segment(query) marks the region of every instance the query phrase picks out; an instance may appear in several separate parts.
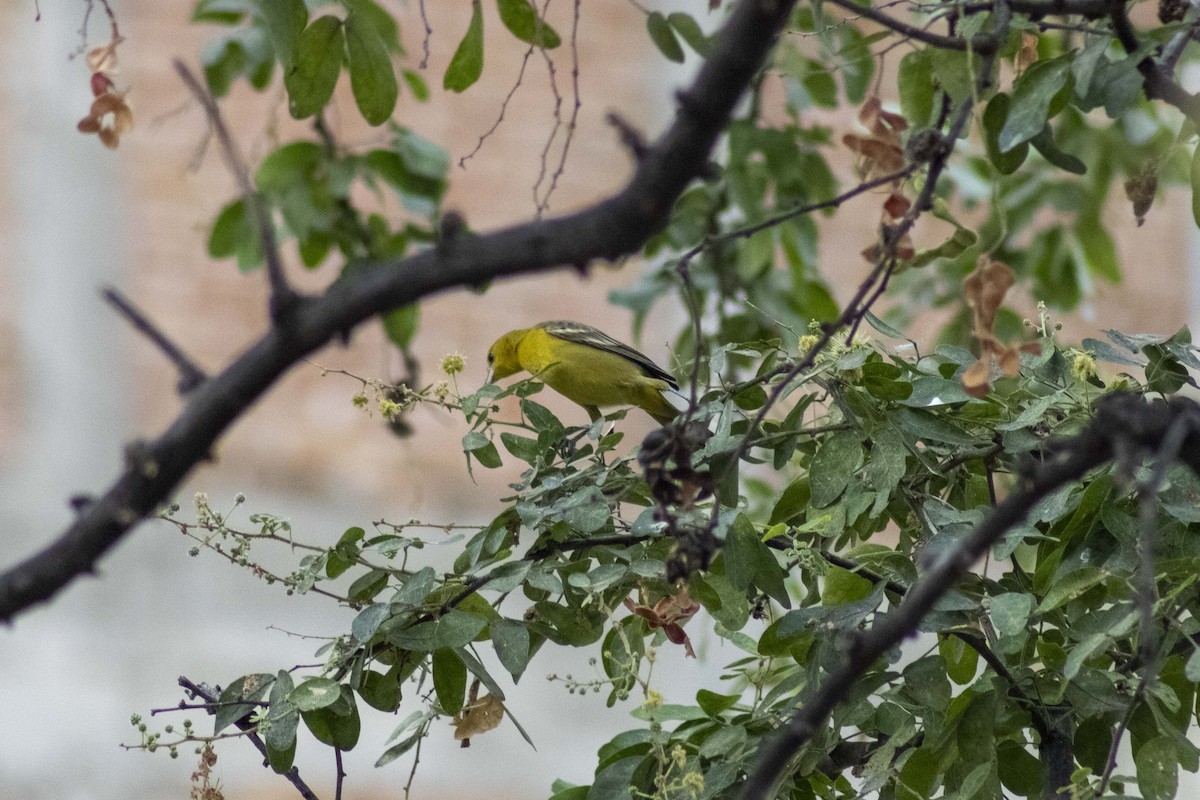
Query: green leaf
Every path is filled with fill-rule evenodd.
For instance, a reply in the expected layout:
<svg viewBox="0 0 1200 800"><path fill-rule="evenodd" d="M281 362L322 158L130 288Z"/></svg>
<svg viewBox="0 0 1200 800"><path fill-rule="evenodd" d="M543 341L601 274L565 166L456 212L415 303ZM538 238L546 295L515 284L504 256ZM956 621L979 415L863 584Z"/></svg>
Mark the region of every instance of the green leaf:
<svg viewBox="0 0 1200 800"><path fill-rule="evenodd" d="M938 649L946 663L948 676L955 684L966 685L973 681L978 667L979 652L956 636L942 636L939 641Z"/></svg>
<svg viewBox="0 0 1200 800"><path fill-rule="evenodd" d="M360 611L351 624L351 630L354 640L359 643L366 643L372 638L382 622L391 616L391 603L377 603L368 606Z"/></svg>
<svg viewBox="0 0 1200 800"><path fill-rule="evenodd" d="M1051 164L1069 173L1079 175L1087 174L1087 167L1080 159L1059 149L1053 138L1051 128L1048 123L1038 134L1031 139L1029 143Z"/></svg>
<svg viewBox="0 0 1200 800"><path fill-rule="evenodd" d="M262 699L274 682L276 676L266 673L259 673L244 676L236 679L222 692L219 698L220 704L215 715L214 726L214 736L219 734L222 730L256 709L255 702Z"/></svg>
<svg viewBox="0 0 1200 800"><path fill-rule="evenodd" d="M1083 49L1077 53L1072 63L1072 71L1075 94L1082 99L1089 94L1092 78L1098 65L1107 62L1103 55L1111 42L1104 37L1085 37Z"/></svg>
<svg viewBox="0 0 1200 800"><path fill-rule="evenodd" d="M699 25L691 15L681 12L673 12L667 15L667 21L677 34L697 53L702 56L706 56L711 47L710 41L705 35Z"/></svg>
<svg viewBox="0 0 1200 800"><path fill-rule="evenodd" d="M1073 234L1081 250L1082 259L1090 274L1113 283L1121 283L1120 266L1117 259L1115 243L1098 216L1089 215L1081 216L1077 219Z"/></svg>
<svg viewBox="0 0 1200 800"><path fill-rule="evenodd" d="M528 629L523 623L507 619L498 619L491 622L489 627L494 648L501 663L508 672L516 679L524 672L530 657L530 637Z"/></svg>
<svg viewBox="0 0 1200 800"><path fill-rule="evenodd" d="M425 652L431 652L439 648L461 649L475 639L487 625L487 620L478 615L457 610L452 610L444 616L399 630L391 631L388 637L391 642L402 648Z"/></svg>
<svg viewBox="0 0 1200 800"><path fill-rule="evenodd" d="M896 365L885 361L874 361L862 365L862 385L872 395L881 400L889 401L896 400L900 401L908 399L913 391L913 385L906 380L900 380L904 375L903 371Z"/></svg>
<svg viewBox="0 0 1200 800"><path fill-rule="evenodd" d="M293 69L285 73L285 84L289 97L289 112L295 119L302 119L313 115L325 107L331 98L341 67L345 44L342 23L338 18L325 14L311 23L300 35L296 43Z"/></svg>
<svg viewBox="0 0 1200 800"><path fill-rule="evenodd" d="M290 674L285 670L279 670L271 689L266 724L261 727L264 742L268 750L268 761L273 771L278 773L287 772L294 759L296 743L296 732L299 722L299 713L295 706L289 702L288 696L293 688L293 682Z"/></svg>
<svg viewBox="0 0 1200 800"><path fill-rule="evenodd" d="M358 712L353 693L348 686L343 685L338 702L326 707L300 713L306 725L317 740L327 745L345 751L352 750L357 743L361 730L361 719Z"/></svg>
<svg viewBox="0 0 1200 800"><path fill-rule="evenodd" d="M839 566L829 565L825 571L824 582L821 592L821 598L823 606L830 607L850 604L871 596L875 584L851 571Z"/></svg>
<svg viewBox="0 0 1200 800"><path fill-rule="evenodd" d="M533 566L531 562L523 560L504 564L497 568L491 573L493 579L486 585L489 591L504 593L511 591L521 585Z"/></svg>
<svg viewBox="0 0 1200 800"><path fill-rule="evenodd" d="M1164 394L1172 394L1180 390L1184 384L1195 385L1195 382L1186 369L1167 349L1159 345L1148 345L1143 348L1143 353L1149 358L1145 369L1147 389Z"/></svg>
<svg viewBox="0 0 1200 800"><path fill-rule="evenodd" d="M880 502L886 505L886 499L899 484L905 473L908 453L902 438L894 431L886 430L874 436L870 454L865 470L865 475L871 486L882 500L877 500L877 508L871 513L877 513L883 509L879 507Z"/></svg>
<svg viewBox="0 0 1200 800"><path fill-rule="evenodd" d="M244 272L251 270L262 264L262 256L258 231L251 218L244 200L240 199L228 204L222 209L214 223L208 242L208 252L214 258L237 257L239 269Z"/></svg>
<svg viewBox="0 0 1200 800"><path fill-rule="evenodd" d="M1134 760L1136 766L1137 782L1143 800L1170 800L1176 796L1178 785L1178 773L1179 761L1175 744L1169 736L1164 735L1149 739L1137 749Z"/></svg>
<svg viewBox="0 0 1200 800"><path fill-rule="evenodd" d="M909 52L900 60L897 82L901 112L914 128L922 128L929 124L933 113L935 88L932 64L927 51L922 49Z"/></svg>
<svg viewBox="0 0 1200 800"><path fill-rule="evenodd" d="M326 707L338 701L340 697L340 684L332 679L319 677L315 677L306 680L295 688L288 696L288 700L297 708L302 711L309 711Z"/></svg>
<svg viewBox="0 0 1200 800"><path fill-rule="evenodd" d="M1011 105L1003 128L998 137L998 145L1001 152L1006 152L1038 135L1045 126L1049 116L1051 101L1067 84L1070 78L1071 56L1063 56L1055 59L1039 61L1028 68L1014 83Z"/></svg>
<svg viewBox="0 0 1200 800"><path fill-rule="evenodd" d="M499 15L504 26L520 40L528 44L547 49L554 49L562 43L560 37L538 14L530 0L497 0Z"/></svg>
<svg viewBox="0 0 1200 800"><path fill-rule="evenodd" d="M432 653L433 684L442 712L447 715L457 714L462 707L465 699L467 672L466 665L453 650L446 648L439 648Z"/></svg>
<svg viewBox="0 0 1200 800"><path fill-rule="evenodd" d="M449 155L443 147L406 128L402 128L397 131L393 144L396 152L402 160L405 169L413 176L431 181L444 183L450 166Z"/></svg>
<svg viewBox="0 0 1200 800"><path fill-rule="evenodd" d="M473 431L463 436L462 445L464 451L475 458L484 468L498 468L502 463L499 454L493 442L479 431Z"/></svg>
<svg viewBox="0 0 1200 800"><path fill-rule="evenodd" d="M1003 786L1015 794L1024 797L1035 797L1040 796L1043 780L1043 766L1040 760L1017 743L1006 741L999 744L997 748L996 761L998 775Z"/></svg>
<svg viewBox="0 0 1200 800"><path fill-rule="evenodd" d="M297 741L293 731L290 746L282 749L277 748L268 742L264 742L266 749L267 763L275 774L285 774L290 771L294 763ZM298 713L295 717L298 728L299 717Z"/></svg>
<svg viewBox="0 0 1200 800"><path fill-rule="evenodd" d="M370 24L384 43L389 52L403 55L403 48L400 41L400 28L393 13L379 4L376 0L342 0L342 4L350 14L354 14Z"/></svg>
<svg viewBox="0 0 1200 800"><path fill-rule="evenodd" d="M967 434L942 417L924 410L901 408L896 415L902 431L917 438L951 445L972 446L978 443L976 437Z"/></svg>
<svg viewBox="0 0 1200 800"><path fill-rule="evenodd" d="M377 126L389 119L395 107L398 96L398 85L386 44L371 22L358 13L352 13L347 16L345 23L346 51L348 60L352 92L360 112L370 125Z"/></svg>
<svg viewBox="0 0 1200 800"><path fill-rule="evenodd" d="M295 50L301 34L307 24L308 14L303 0L253 0L255 13L262 19L277 58L286 69L290 69L294 62Z"/></svg>
<svg viewBox="0 0 1200 800"><path fill-rule="evenodd" d="M842 66L841 73L847 100L854 105L860 105L865 98L874 75L875 57L868 47L874 38L865 36L852 26L846 26L839 29L839 37L844 42L837 54Z"/></svg>
<svg viewBox="0 0 1200 800"><path fill-rule="evenodd" d="M476 82L482 74L484 51L483 22L481 0L473 0L472 16L468 29L451 59L443 79L443 87L448 90L460 93L464 91Z"/></svg>
<svg viewBox="0 0 1200 800"><path fill-rule="evenodd" d="M1093 338L1083 338L1082 343L1082 348L1099 360L1137 367L1143 366L1143 362L1129 357L1109 344Z"/></svg>
<svg viewBox="0 0 1200 800"><path fill-rule="evenodd" d="M1034 613L1041 614L1059 607L1082 594L1092 587L1109 577L1109 573L1100 567L1092 566L1084 566L1054 580L1042 601Z"/></svg>
<svg viewBox="0 0 1200 800"><path fill-rule="evenodd" d="M398 708L401 698L400 686L396 678L391 672L384 674L370 670L365 670L362 675L362 681L357 691L367 704L376 709L388 713L393 713Z"/></svg>
<svg viewBox="0 0 1200 800"><path fill-rule="evenodd" d="M903 670L904 684L904 692L924 707L933 711L944 711L950 702L951 694L951 686L948 679L945 661L940 655L932 655L920 659L910 664Z"/></svg>
<svg viewBox="0 0 1200 800"><path fill-rule="evenodd" d="M896 781L895 794L896 800L925 800L932 795L933 788L940 772L937 752L929 747L920 747L909 756L900 770Z"/></svg>
<svg viewBox="0 0 1200 800"><path fill-rule="evenodd" d="M769 517L769 524L785 523L791 521L805 512L810 504L811 496L808 477L802 477L788 485L780 495Z"/></svg>
<svg viewBox="0 0 1200 800"><path fill-rule="evenodd" d="M674 31L663 14L656 11L650 13L647 17L647 30L651 39L659 50L668 60L681 64L686 58Z"/></svg>
<svg viewBox="0 0 1200 800"><path fill-rule="evenodd" d="M772 552L759 537L748 517L740 513L731 526L727 535L724 548L726 569L730 582L737 588L745 590L753 584L786 607L791 604L783 582L783 571Z"/></svg>
<svg viewBox="0 0 1200 800"><path fill-rule="evenodd" d="M663 704L652 708L641 706L631 711L630 715L637 719L645 720L670 721L704 720L707 716L703 710L695 706L680 704Z"/></svg>
<svg viewBox="0 0 1200 800"><path fill-rule="evenodd" d="M385 766L406 753L410 750L422 739L425 734L424 728L413 733L396 745L390 747L381 754L374 766L377 768Z"/></svg>
<svg viewBox="0 0 1200 800"><path fill-rule="evenodd" d="M347 590L347 597L353 602L362 603L370 602L376 595L386 587L389 575L388 571L380 569L373 569L356 579Z"/></svg>
<svg viewBox="0 0 1200 800"><path fill-rule="evenodd" d="M1033 597L1027 594L1015 592L1009 592L994 596L988 599L988 605L989 615L993 626L1000 637L1012 636L1026 631L1029 626L1029 617L1033 610Z"/></svg>
<svg viewBox="0 0 1200 800"><path fill-rule="evenodd" d="M423 76L419 73L412 70L404 69L402 72L402 76L411 93L415 99L421 102L426 102L430 96L428 85Z"/></svg>
<svg viewBox="0 0 1200 800"><path fill-rule="evenodd" d="M598 486L589 485L569 495L555 504L555 510L574 530L584 534L594 533L609 523L612 513L607 500Z"/></svg>
<svg viewBox="0 0 1200 800"><path fill-rule="evenodd" d="M833 434L824 441L814 457L809 470L812 504L816 508L823 508L833 503L847 487L862 463L863 459L861 436L853 431L842 431Z"/></svg>
<svg viewBox="0 0 1200 800"><path fill-rule="evenodd" d="M711 717L719 717L724 712L734 707L741 699L740 695L728 695L718 694L706 689L699 689L696 696L697 703L704 712Z"/></svg>
<svg viewBox="0 0 1200 800"><path fill-rule="evenodd" d="M231 25L240 22L249 9L245 0L200 0L194 8L191 19L194 22L202 22Z"/></svg>
<svg viewBox="0 0 1200 800"><path fill-rule="evenodd" d="M855 602L830 606L811 606L789 611L780 618L777 624L776 635L780 641L785 641L793 637L798 633L821 625L830 630L845 630L857 627L884 601L886 584L881 581L868 596Z"/></svg>
<svg viewBox="0 0 1200 800"><path fill-rule="evenodd" d="M401 349L407 349L411 344L419 325L419 307L416 303L405 307L384 313L381 317L381 321L388 340Z"/></svg>
<svg viewBox="0 0 1200 800"><path fill-rule="evenodd" d="M1069 680L1075 678L1084 664L1096 651L1100 650L1112 642L1112 637L1104 633L1095 633L1084 637L1069 652L1063 667L1063 676Z"/></svg>
<svg viewBox="0 0 1200 800"><path fill-rule="evenodd" d="M959 104L971 97L980 65L978 56L961 51L944 50L930 48L925 51L929 57L932 74L940 87L949 95L955 104Z"/></svg>
<svg viewBox="0 0 1200 800"><path fill-rule="evenodd" d="M463 662L468 670L477 677L493 696L502 701L506 699L503 690L486 669L481 662L472 655L469 650L459 649L454 652Z"/></svg>
<svg viewBox="0 0 1200 800"><path fill-rule="evenodd" d="M1192 190L1192 208L1193 218L1197 226L1200 227L1200 146L1199 144L1193 152L1190 167L1190 183Z"/></svg>
<svg viewBox="0 0 1200 800"><path fill-rule="evenodd" d="M634 755L611 762L606 765L597 772L592 785L587 792L586 800L630 800L634 772L644 759L644 755Z"/></svg>

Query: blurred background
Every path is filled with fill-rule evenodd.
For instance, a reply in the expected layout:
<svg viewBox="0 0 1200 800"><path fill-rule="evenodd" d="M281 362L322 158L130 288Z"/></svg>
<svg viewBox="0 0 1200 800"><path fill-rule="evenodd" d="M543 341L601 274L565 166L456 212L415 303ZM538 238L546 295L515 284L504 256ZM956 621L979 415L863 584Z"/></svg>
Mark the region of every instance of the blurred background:
<svg viewBox="0 0 1200 800"><path fill-rule="evenodd" d="M75 130L91 101L87 65L77 56L85 3L33 1L9 0L0 5L0 138L0 506L0 565L7 567L55 538L70 520L69 496L100 492L120 472L125 443L158 435L180 409L172 367L103 302L98 290L111 283L132 299L205 370L218 371L267 329L265 279L206 256L210 221L236 191L206 133L206 121L170 65L178 57L198 71L198 54L216 31L188 23L192 3L112 2L123 37L118 87L129 88L137 125L114 152ZM168 523L146 523L101 562L99 575L77 581L52 602L22 615L0 640L0 799L184 796L195 759L185 747L178 761L117 747L138 740L128 716L178 703L177 676L216 683L285 663L316 663L317 639L344 630L354 612L266 585L207 552L189 557L190 542ZM427 408L413 413L414 436L397 439L381 420L350 403L360 383L322 368L388 381L404 374L398 358L374 323L357 331L349 347L330 347L295 369L239 421L177 496L187 518L198 490L221 512L242 492L248 498L230 524L261 511L289 519L301 541L332 545L346 528L375 520L481 524L491 519L517 470L463 470L462 420ZM521 68L525 48L500 28L492 4L484 4L488 34L484 78L460 97L436 88L470 16L470 3L426 2L433 31L425 77L435 89L429 104L402 93L395 119L448 149L452 166L446 208L461 211L474 230L485 231L530 219L555 101L544 64L534 55L500 123L474 156L459 166L496 120ZM507 723L461 751L446 727L423 748L413 797L545 796L554 778L590 783L597 745L635 723L626 716L637 701L606 711L601 695L578 696L545 674L601 677L582 654L541 653L507 703L538 745L533 751ZM579 6L579 125L548 213L568 212L604 197L628 179L631 161L604 117L612 110L651 138L669 122L672 91L696 66L669 67L645 36L644 11L633 2L550 3L549 22L565 32ZM484 380L486 346L502 332L551 318L577 319L632 342L630 313L606 304L607 293L636 279L643 265L634 260L621 265L503 282L482 295L460 290L424 303L415 349L425 382L437 380L440 357L458 351L468 359L458 387L468 394ZM1109 212L1128 277L1121 287L1102 286L1064 334L1077 340L1103 327L1168 334L1198 317L1189 198L1178 192L1160 198L1144 227L1136 230L1126 207ZM222 108L252 164L276 137L305 136L305 128L289 119L278 88L258 95L240 83ZM408 778L411 755L377 771L372 766L392 728L416 706L407 700L395 719L372 713L346 765L351 797L395 796ZM850 212L822 222L827 269L840 301L849 297L864 269L858 253L872 238L877 215ZM668 702L687 699L737 653L699 631L700 664L671 651L656 668ZM249 744L221 745L217 773L231 796L294 796L292 788L265 770ZM663 306L647 326L639 347L664 365L683 312ZM303 737L296 765L322 796L332 795L332 755ZM345 85L338 87L339 137L347 142L383 141L384 133L360 127ZM423 30L415 3L382 2L399 14L411 68L420 60ZM332 279L331 265L306 275L288 249L289 276L314 292ZM710 29L720 22L697 0L646 3L647 8L690 11ZM620 423L631 448L653 427L640 413ZM88 45L107 42L108 24L98 9L92 15ZM585 421L582 410L542 395L568 424ZM450 535L424 551L435 566L453 555ZM854 126L850 112L827 120L839 133ZM569 62L556 69L559 92L569 90ZM183 716L169 713L153 720L156 729ZM1032 316L1033 299L1023 298L1017 309Z"/></svg>

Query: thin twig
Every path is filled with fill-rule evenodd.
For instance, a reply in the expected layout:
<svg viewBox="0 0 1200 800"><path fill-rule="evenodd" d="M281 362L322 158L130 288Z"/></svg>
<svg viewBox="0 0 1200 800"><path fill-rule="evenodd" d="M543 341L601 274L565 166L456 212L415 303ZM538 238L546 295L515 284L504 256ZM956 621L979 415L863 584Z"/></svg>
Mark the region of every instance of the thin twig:
<svg viewBox="0 0 1200 800"><path fill-rule="evenodd" d="M263 196L254 186L248 169L223 119L218 105L213 97L181 60L176 59L173 63L177 73L204 108L211 129L219 142L226 165L237 183L256 227L264 257L270 290L269 312L273 321L279 324L300 298L288 283L284 273L273 223Z"/></svg>
<svg viewBox="0 0 1200 800"><path fill-rule="evenodd" d="M425 0L419 0L418 4L419 10L420 18L424 27L424 32L422 42L422 58L418 65L419 69L423 70L427 67L430 55L430 48L429 46L433 31L428 19Z"/></svg>
<svg viewBox="0 0 1200 800"><path fill-rule="evenodd" d="M335 800L341 800L343 793L343 788L345 773L341 748L335 746L334 751L336 776L335 791Z"/></svg>
<svg viewBox="0 0 1200 800"><path fill-rule="evenodd" d="M206 380L206 374L143 313L116 288L109 286L102 289L102 296L140 333L147 337L172 363L180 373L176 391L185 396Z"/></svg>
<svg viewBox="0 0 1200 800"><path fill-rule="evenodd" d="M873 8L860 5L854 0L828 0L833 4L907 37L941 49L973 52L985 55L996 52L1002 40L989 34L980 34L968 39L963 37L936 34L919 27L898 20Z"/></svg>
<svg viewBox="0 0 1200 800"><path fill-rule="evenodd" d="M1106 761L1104 770L1100 777L1096 797L1105 797L1107 786L1117 765L1119 748L1132 717L1138 707L1145 696L1151 681L1154 677L1150 671L1144 670L1113 735Z"/></svg>
<svg viewBox="0 0 1200 800"><path fill-rule="evenodd" d="M918 164L910 164L899 170L864 182L831 199L794 207L776 214L759 222L728 231L718 236L709 238L680 255L680 260L689 259L714 245L739 238L746 238L760 231L777 225L790 219L821 210L839 207L850 200L873 189L903 181L912 175L919 168Z"/></svg>
<svg viewBox="0 0 1200 800"><path fill-rule="evenodd" d="M265 761L269 756L264 742L255 731L257 727L245 717L235 720L234 725L246 733L245 737L259 750ZM305 800L318 800L317 796L300 777L298 769L293 765L283 776L293 785ZM194 696L199 697L210 704L216 704L219 699L206 689L181 675L178 680L178 684Z"/></svg>
<svg viewBox="0 0 1200 800"><path fill-rule="evenodd" d="M479 136L478 140L473 149L458 160L458 168L465 168L466 162L473 158L482 148L485 143L499 127L504 120L509 104L517 91L523 84L524 74L530 59L534 51L534 46L530 45L524 54L518 74L513 84L509 89L502 103L499 111L491 126Z"/></svg>
<svg viewBox="0 0 1200 800"><path fill-rule="evenodd" d="M560 150L557 164L550 177L550 183L538 204L538 215L548 209L550 199L557 187L559 180L564 173L571 146L577 126L579 111L582 105L579 84L578 30L581 6L581 0L575 0L572 28L570 39L571 63L572 107L569 117L565 125L563 144ZM544 53L549 67L551 83L556 98L555 111L556 124L555 131L562 125L560 111L561 102L554 79L554 68L548 54ZM554 134L552 133L543 156L543 176L544 174L544 160ZM550 0L546 0L541 14L544 18ZM539 176L538 184L542 183L542 176Z"/></svg>

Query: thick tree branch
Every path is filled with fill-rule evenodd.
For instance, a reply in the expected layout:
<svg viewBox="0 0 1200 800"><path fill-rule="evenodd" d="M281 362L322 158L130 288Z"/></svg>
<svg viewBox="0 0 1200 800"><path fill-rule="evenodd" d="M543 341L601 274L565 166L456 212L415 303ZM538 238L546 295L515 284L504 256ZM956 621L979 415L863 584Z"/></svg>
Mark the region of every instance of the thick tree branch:
<svg viewBox="0 0 1200 800"><path fill-rule="evenodd" d="M84 507L75 523L43 550L0 573L0 620L9 621L26 608L52 597L78 575L94 571L96 562L140 521L165 502L197 463L206 458L216 440L296 362L378 314L453 288L479 285L500 278L571 266L582 268L595 259L616 259L634 252L667 223L674 201L691 181L706 172L711 151L726 127L736 104L762 67L794 4L794 0L743 0L735 8L691 86L682 94L674 122L638 163L633 177L620 193L576 214L519 225L485 235L457 238L451 247L428 250L400 261L380 263L330 287L326 293L294 306L284 331L275 326L230 365L198 388L168 430L139 450L141 454L103 495Z"/></svg>
<svg viewBox="0 0 1200 800"><path fill-rule="evenodd" d="M1027 478L1022 486L999 505L957 545L931 564L896 609L877 617L872 627L851 641L843 664L827 676L787 723L761 747L758 763L739 796L741 800L765 800L797 751L815 735L837 705L845 699L857 680L892 648L917 631L919 623L982 555L1009 529L1020 523L1039 500L1058 488L1083 477L1089 470L1107 463L1124 443L1153 448L1159 446L1175 424L1184 424L1187 430L1178 452L1180 459L1200 475L1200 405L1182 398L1167 403L1151 403L1136 395L1110 395L1097 403L1095 418L1081 433L1056 445L1053 455Z"/></svg>

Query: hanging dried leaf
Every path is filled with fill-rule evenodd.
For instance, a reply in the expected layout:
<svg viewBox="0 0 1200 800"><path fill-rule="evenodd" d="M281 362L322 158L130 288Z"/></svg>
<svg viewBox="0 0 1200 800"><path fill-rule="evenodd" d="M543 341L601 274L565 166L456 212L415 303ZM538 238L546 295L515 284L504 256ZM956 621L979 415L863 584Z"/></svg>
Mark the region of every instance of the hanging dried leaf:
<svg viewBox="0 0 1200 800"><path fill-rule="evenodd" d="M1036 33L1029 31L1023 31L1021 39L1021 46L1016 56L1016 68L1018 74L1022 73L1030 66L1039 59L1038 46L1039 38Z"/></svg>
<svg viewBox="0 0 1200 800"><path fill-rule="evenodd" d="M982 398L991 390L991 381L995 371L1011 377L1018 375L1021 352L1040 352L1040 345L1036 342L1014 345L1001 342L994 333L995 319L1007 293L1015 281L1014 272L1006 264L981 257L976 269L963 281L963 298L973 314L973 332L980 345L980 358L962 373L962 386L971 397Z"/></svg>
<svg viewBox="0 0 1200 800"><path fill-rule="evenodd" d="M683 624L698 612L700 604L693 600L684 590L675 595L667 595L660 599L652 606L634 603L629 597L624 599L624 605L633 613L647 621L650 628L661 628L671 643L683 645L687 656L696 657L689 638L682 628Z"/></svg>
<svg viewBox="0 0 1200 800"><path fill-rule="evenodd" d="M497 697L488 694L468 704L455 716L453 721L455 726L454 738L463 742L462 746L467 748L471 737L485 733L498 727L503 718L504 712L504 705Z"/></svg>
<svg viewBox="0 0 1200 800"><path fill-rule="evenodd" d="M1131 202L1134 215L1138 226L1144 225L1145 217L1152 205L1156 195L1158 178L1157 173L1157 166L1153 160L1146 162L1139 171L1125 181L1124 188L1127 199Z"/></svg>

